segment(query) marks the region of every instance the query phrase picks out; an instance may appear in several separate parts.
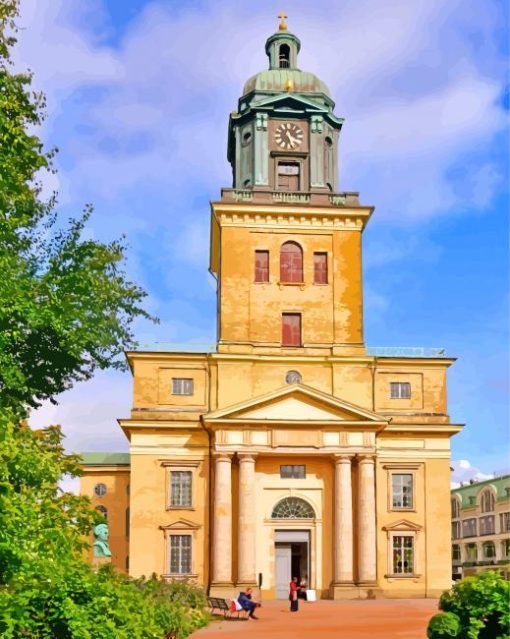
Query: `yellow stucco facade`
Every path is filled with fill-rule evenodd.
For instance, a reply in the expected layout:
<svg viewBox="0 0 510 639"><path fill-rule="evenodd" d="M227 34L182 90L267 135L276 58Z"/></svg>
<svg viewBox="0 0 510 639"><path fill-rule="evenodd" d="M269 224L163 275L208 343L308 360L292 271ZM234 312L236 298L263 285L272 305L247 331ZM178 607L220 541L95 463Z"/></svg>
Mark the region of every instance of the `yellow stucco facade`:
<svg viewBox="0 0 510 639"><path fill-rule="evenodd" d="M290 56L278 77L281 87L254 78L231 119L229 155L234 175L234 189L223 189L221 200L211 203L210 271L218 283L218 339L215 347L201 352L147 350L126 353L134 379L131 416L118 421L130 443L128 465L89 464L85 454L82 492L93 496L96 484L105 483L110 504L108 518L114 562L134 576L157 574L173 579L194 579L214 594L229 595L248 585L260 585L264 597L285 597L290 576L303 577L319 597L434 597L450 586L450 437L462 427L451 423L447 412L446 373L453 361L439 349L368 349L363 338L362 233L374 208L360 205L357 194L334 192L334 183L326 182L342 121L331 113L334 105L322 84L292 67L297 38L285 30L270 37L265 51ZM300 91L289 92L289 77ZM264 157L270 166L264 183Z"/></svg>

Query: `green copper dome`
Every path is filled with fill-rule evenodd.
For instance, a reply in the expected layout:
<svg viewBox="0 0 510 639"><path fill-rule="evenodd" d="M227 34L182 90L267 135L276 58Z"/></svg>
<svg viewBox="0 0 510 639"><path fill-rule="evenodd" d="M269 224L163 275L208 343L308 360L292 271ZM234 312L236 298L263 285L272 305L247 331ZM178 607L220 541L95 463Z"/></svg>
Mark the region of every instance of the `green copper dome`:
<svg viewBox="0 0 510 639"><path fill-rule="evenodd" d="M315 74L299 70L297 66L297 58L301 45L299 38L287 30L286 24L283 20L280 26L280 30L270 36L266 41L265 50L269 60L269 68L251 77L244 86L243 96L253 92L258 93L275 92L279 93L286 92L322 94L330 98L330 93L326 85Z"/></svg>

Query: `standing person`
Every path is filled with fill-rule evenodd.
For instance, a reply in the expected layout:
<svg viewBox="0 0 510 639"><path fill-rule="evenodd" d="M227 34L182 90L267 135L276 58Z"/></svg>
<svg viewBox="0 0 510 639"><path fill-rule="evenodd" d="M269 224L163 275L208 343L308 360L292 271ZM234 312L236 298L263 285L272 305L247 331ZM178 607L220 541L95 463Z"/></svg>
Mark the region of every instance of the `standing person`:
<svg viewBox="0 0 510 639"><path fill-rule="evenodd" d="M289 590L290 610L292 612L298 611L298 592L300 591L300 587L298 584L298 577L293 577L289 585L290 591Z"/></svg>

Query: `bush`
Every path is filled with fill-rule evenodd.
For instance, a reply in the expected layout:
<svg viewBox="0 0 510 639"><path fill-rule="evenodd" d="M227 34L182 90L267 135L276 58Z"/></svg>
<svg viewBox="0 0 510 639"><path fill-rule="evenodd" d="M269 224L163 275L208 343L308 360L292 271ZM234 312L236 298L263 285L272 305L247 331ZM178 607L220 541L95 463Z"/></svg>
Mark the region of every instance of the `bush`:
<svg viewBox="0 0 510 639"><path fill-rule="evenodd" d="M510 598L510 584L499 573L492 571L487 571L468 577L456 583L452 590L443 593L440 599L439 608L445 612L453 613L460 619L460 631L458 636L463 639L508 639L509 635L510 612L508 603Z"/></svg>
<svg viewBox="0 0 510 639"><path fill-rule="evenodd" d="M427 635L428 639L440 639L446 637L458 637L460 629L460 620L456 614L448 612L442 612L433 616L429 622L427 629Z"/></svg>

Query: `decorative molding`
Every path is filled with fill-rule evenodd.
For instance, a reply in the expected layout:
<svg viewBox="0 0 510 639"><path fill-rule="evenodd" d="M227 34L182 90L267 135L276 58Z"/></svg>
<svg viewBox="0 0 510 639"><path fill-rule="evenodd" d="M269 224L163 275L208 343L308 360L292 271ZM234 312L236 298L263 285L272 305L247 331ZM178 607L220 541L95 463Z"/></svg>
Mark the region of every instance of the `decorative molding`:
<svg viewBox="0 0 510 639"><path fill-rule="evenodd" d="M164 531L183 530L194 531L199 529L203 526L194 522L193 522L182 518L178 520L169 524L159 526L159 529Z"/></svg>
<svg viewBox="0 0 510 639"><path fill-rule="evenodd" d="M204 460L203 459L197 460L177 460L157 460L160 462L160 466L165 467L184 467L195 468L199 466Z"/></svg>
<svg viewBox="0 0 510 639"><path fill-rule="evenodd" d="M389 470L416 470L423 466L423 462L408 462L410 463L402 462L396 462L394 463L387 463L383 464L383 468Z"/></svg>
<svg viewBox="0 0 510 639"><path fill-rule="evenodd" d="M423 526L414 523L405 519L401 519L392 523L382 527L382 530L389 532L418 532L423 530Z"/></svg>

